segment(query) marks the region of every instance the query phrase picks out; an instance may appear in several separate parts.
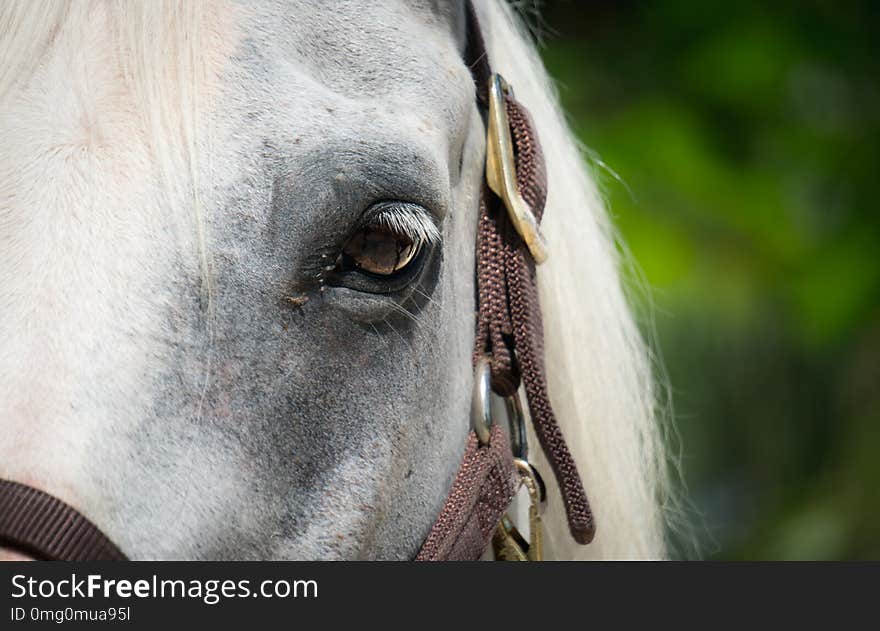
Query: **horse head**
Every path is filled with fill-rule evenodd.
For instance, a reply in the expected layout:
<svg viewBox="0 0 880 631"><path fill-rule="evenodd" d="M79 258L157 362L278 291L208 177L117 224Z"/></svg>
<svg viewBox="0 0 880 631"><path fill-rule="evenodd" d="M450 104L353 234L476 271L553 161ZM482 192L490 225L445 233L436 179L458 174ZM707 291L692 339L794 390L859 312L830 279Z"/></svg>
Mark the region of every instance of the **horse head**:
<svg viewBox="0 0 880 631"><path fill-rule="evenodd" d="M471 359L475 325L475 240L485 161L485 127L465 53L469 44L464 2L263 2L249 3L55 3L11 2L1 8L3 73L0 77L0 428L0 474L62 498L96 524L131 558L412 558L442 507L465 448L473 386ZM657 480L663 478L647 355L629 314L602 205L557 107L539 61L506 7L477 2L489 54L531 110L545 146L550 177L545 228L552 255L539 272L544 313L549 390L604 529L587 549L568 547L564 524L549 524L548 543L557 556L658 556L663 554ZM562 512L552 488L549 509Z"/></svg>

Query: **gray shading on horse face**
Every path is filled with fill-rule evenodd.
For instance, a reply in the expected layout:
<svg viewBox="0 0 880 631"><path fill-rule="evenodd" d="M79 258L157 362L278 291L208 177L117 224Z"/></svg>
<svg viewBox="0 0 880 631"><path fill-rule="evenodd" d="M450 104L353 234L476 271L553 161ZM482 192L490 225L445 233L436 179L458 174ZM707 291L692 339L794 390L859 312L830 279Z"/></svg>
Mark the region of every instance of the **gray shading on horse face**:
<svg viewBox="0 0 880 631"><path fill-rule="evenodd" d="M458 463L467 432L474 302L474 234L482 151L482 125L474 101L472 79L462 61L457 8L439 12L401 2L315 3L247 4L236 50L227 63L211 116L212 142L199 142L197 160L201 171L203 152L210 152L212 172L201 173L202 184L213 188L204 196L211 280L210 309L204 298L203 279L180 259L167 261L168 286L176 289L161 317L178 342L167 347L150 378L154 395L150 415L133 425L106 459L114 459L118 476L108 490L123 507L106 527L134 557L261 558L409 558L416 552L443 500ZM431 250L416 280L385 296L328 284L320 279L366 211L383 200L409 202L428 210L442 236Z"/></svg>

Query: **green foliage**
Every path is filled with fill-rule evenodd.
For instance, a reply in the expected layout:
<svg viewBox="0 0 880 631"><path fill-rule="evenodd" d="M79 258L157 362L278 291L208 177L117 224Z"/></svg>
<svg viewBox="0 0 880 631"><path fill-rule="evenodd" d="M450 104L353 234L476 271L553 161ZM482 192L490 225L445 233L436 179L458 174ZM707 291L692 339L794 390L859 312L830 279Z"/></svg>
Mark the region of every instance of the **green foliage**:
<svg viewBox="0 0 880 631"><path fill-rule="evenodd" d="M616 223L653 290L659 344L670 373L690 495L706 522L694 518L704 555L715 558L880 558L880 295L880 220L874 190L880 171L880 5L874 2L708 3L674 0L609 5L558 1L544 3L545 61L556 78L575 133L602 160L595 165Z"/></svg>

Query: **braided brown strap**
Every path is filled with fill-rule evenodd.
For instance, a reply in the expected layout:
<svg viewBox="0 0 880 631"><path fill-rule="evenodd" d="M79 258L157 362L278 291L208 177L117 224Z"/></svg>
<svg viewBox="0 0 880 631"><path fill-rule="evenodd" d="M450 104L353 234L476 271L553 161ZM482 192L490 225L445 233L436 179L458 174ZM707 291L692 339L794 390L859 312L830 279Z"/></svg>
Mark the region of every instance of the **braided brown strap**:
<svg viewBox="0 0 880 631"><path fill-rule="evenodd" d="M58 498L35 488L12 481L0 479L0 545L25 553L39 560L62 561L116 561L127 560L125 555L90 521L75 509Z"/></svg>
<svg viewBox="0 0 880 631"><path fill-rule="evenodd" d="M481 200L477 252L477 278L479 303L474 361L488 355L492 372L492 387L501 396L511 396L523 382L531 418L539 441L556 477L566 510L571 534L578 543L589 544L595 533L594 520L579 473L557 422L548 396L544 358L543 330L534 262L521 238L510 221L502 202L485 186ZM539 222L545 206L547 181L544 159L527 111L510 95L505 101L515 154L518 192L531 208Z"/></svg>
<svg viewBox="0 0 880 631"><path fill-rule="evenodd" d="M514 395L522 383L525 390L530 416L542 448L552 468L562 495L572 537L581 544L589 543L595 535L595 523L579 473L557 422L548 396L544 357L543 329L536 281L535 262L509 218L504 204L484 183L480 203L477 243L477 326L473 358L474 364L488 356L494 392L503 396ZM465 551L464 558L478 558L489 541L488 536L504 509L479 512L470 502L478 502L483 493L479 486L488 477L471 463L479 451L501 450L510 458L508 441L497 439L497 424L488 445L479 448L475 436L471 434L466 455L443 511L417 558L422 559L462 558L458 553ZM527 111L509 94L505 94L505 107L513 145L517 190L540 223L546 200L547 181L544 159ZM477 101L484 110L489 106L488 87L493 74L473 2L467 1L466 6L468 41L464 58L474 78ZM483 520L490 514L494 522L488 526ZM467 541L457 544L455 532ZM461 488L471 488L470 493L462 494ZM481 532L483 538L467 533Z"/></svg>
<svg viewBox="0 0 880 631"><path fill-rule="evenodd" d="M475 433L470 433L462 462L440 515L434 524L415 560L421 561L450 560L478 560L490 543L493 531L511 502L518 487L518 476L507 439L499 426L494 424L488 445L481 445Z"/></svg>

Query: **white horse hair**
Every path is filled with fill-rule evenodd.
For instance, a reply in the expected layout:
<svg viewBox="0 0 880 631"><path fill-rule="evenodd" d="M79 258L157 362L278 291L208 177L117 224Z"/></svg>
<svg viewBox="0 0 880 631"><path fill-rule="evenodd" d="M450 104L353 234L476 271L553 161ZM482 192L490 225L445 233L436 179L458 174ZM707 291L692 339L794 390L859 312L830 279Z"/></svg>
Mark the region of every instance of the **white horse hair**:
<svg viewBox="0 0 880 631"><path fill-rule="evenodd" d="M103 292L129 283L135 269L91 269L88 262L58 271L47 262L58 256L78 261L65 247L73 230L93 235L69 246L89 250L99 261L132 258L160 238L193 255L176 261L202 277L204 327L213 328L215 306L223 299L215 285L217 264L212 252L218 230L204 215L234 176L234 166L210 151L216 143L239 132L200 124L223 87L219 71L237 47L238 18L249 8L194 2L71 3L12 0L0 5L0 132L5 144L0 155L0 475L35 484L75 503L139 557L211 556L212 552L189 539L163 547L145 534L153 549L137 548L139 532L125 533L126 512L85 496L104 484L110 497L126 497L125 482L95 481L101 445L136 434L158 440L146 429L108 419L135 416L156 404L130 395L150 388L152 337L158 336L149 316L172 298L139 294L103 310L67 311L72 302L101 303ZM571 541L558 491L551 489L546 513L548 557L564 559L665 558L670 504L669 477L649 354L631 314L621 277L622 262L602 200L562 114L551 81L514 11L501 0L475 2L493 68L504 76L531 113L546 156L550 184L542 228L550 245L548 261L539 268L550 397L583 478L599 528L594 543L582 547ZM195 430L185 450L176 439L157 443L151 462L131 464L142 476L160 463L168 479L185 476L207 495L246 493L219 473L228 467L248 468L253 460L230 432L200 441L203 432ZM208 343L178 345L180 363L192 367L201 395L197 404L180 404L194 418L208 415L204 408L219 395L212 387L230 362L215 345L214 329ZM71 389L84 382L117 391L118 404L95 412L74 429L57 426L79 399L56 387L54 380ZM106 181L118 186L81 207L67 199L63 182L41 187L32 169L63 169L71 187L89 179L99 161ZM199 508L198 518L181 518L180 529L208 531L206 537L225 541L211 521L223 521L222 508ZM171 226L150 216L132 217L119 210L169 204L193 209L176 217ZM118 325L143 342L121 346L111 365L92 365L88 348L100 355L114 342ZM43 334L57 325L60 311L73 338L99 321L103 328L73 350L65 348L66 332ZM129 181L136 169L157 170L165 191L159 194L147 183ZM458 3L438 1L423 3L442 17L428 21L439 31ZM296 516L309 532L321 529L320 502ZM158 503L132 499L139 524L158 514ZM429 219L410 217L403 229L417 232L436 230ZM245 556L296 556L293 548L265 547ZM532 434L533 455L548 484L553 478ZM258 528L258 518L235 512L237 529ZM315 546L296 550L338 550L316 534ZM196 472L185 469L186 458L207 464ZM28 258L39 243L48 243L37 261ZM121 455L101 467L127 467ZM59 219L52 208L80 209ZM352 473L365 462L362 453L350 464ZM436 514L437 498L432 496L425 511ZM353 473L341 477L357 487L359 478ZM468 163L479 180L480 160ZM256 171L248 169L243 177L256 182ZM208 356L207 362L189 360L193 355ZM58 114L52 126L40 122ZM118 237L101 239L103 229Z"/></svg>
<svg viewBox="0 0 880 631"><path fill-rule="evenodd" d="M584 548L571 543L560 502L550 504L552 553L558 558L662 558L665 554L664 526L669 499L667 463L656 408L650 357L630 313L621 283L615 237L596 186L587 173L583 156L570 132L551 83L536 52L512 11L504 3L488 3L487 45L494 67L515 87L517 98L528 106L541 138L549 174L548 199L542 226L552 249L548 261L538 268L547 350L549 390L559 421L577 460L598 524L596 540Z"/></svg>

